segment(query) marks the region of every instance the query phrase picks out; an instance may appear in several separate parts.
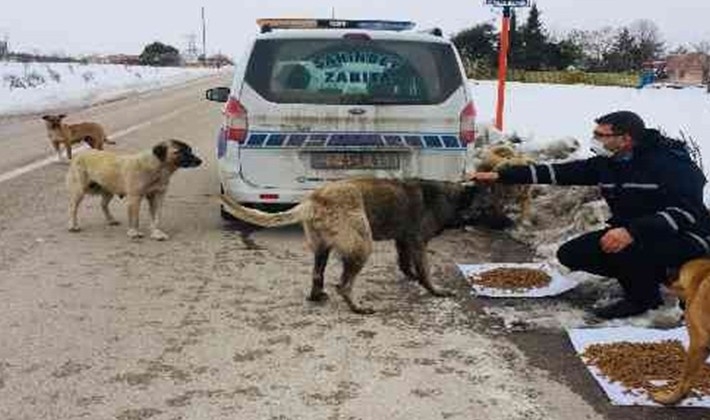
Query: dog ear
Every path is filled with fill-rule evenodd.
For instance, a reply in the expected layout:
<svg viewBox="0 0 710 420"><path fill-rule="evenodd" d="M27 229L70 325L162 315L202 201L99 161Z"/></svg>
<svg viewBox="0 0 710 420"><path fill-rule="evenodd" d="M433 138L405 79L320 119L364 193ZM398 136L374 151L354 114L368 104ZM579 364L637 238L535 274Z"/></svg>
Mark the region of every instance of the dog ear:
<svg viewBox="0 0 710 420"><path fill-rule="evenodd" d="M161 143L153 147L153 153L161 162L165 162L165 161L167 157L168 147L165 143Z"/></svg>
<svg viewBox="0 0 710 420"><path fill-rule="evenodd" d="M59 116L58 114L58 119L61 119L59 120L66 118L66 114L60 114Z"/></svg>
<svg viewBox="0 0 710 420"><path fill-rule="evenodd" d="M186 143L180 140L176 139L170 139L169 141L176 147L180 149L185 148L190 149L190 146Z"/></svg>
<svg viewBox="0 0 710 420"><path fill-rule="evenodd" d="M52 117L49 115L43 115L41 118L46 121L47 121Z"/></svg>

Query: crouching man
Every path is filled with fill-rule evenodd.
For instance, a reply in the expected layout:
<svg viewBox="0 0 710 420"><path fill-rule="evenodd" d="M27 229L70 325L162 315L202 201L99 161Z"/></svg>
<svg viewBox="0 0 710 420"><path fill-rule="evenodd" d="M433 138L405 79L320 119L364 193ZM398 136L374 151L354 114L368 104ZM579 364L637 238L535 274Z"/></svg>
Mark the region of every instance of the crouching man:
<svg viewBox="0 0 710 420"><path fill-rule="evenodd" d="M592 311L596 316L603 319L622 318L641 314L662 304L659 285L666 280L667 270L679 267L688 260L710 253L710 215L703 201L703 190L706 180L702 172L693 161L684 143L663 137L657 130L646 129L643 120L632 111L619 111L598 117L593 134L592 149L597 155L587 159L557 164L532 165L527 167L512 167L496 172L477 172L470 175L472 181L513 184L598 185L612 213L605 229L584 234L563 244L556 253L560 262L573 271L584 271L618 280L624 292L623 299Z"/></svg>

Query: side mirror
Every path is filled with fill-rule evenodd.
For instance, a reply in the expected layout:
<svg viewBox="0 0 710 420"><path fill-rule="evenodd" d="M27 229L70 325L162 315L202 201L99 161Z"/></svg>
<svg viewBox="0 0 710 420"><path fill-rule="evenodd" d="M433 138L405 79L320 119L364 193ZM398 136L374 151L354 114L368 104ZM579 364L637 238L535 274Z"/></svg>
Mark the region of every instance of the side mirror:
<svg viewBox="0 0 710 420"><path fill-rule="evenodd" d="M215 88L211 88L206 90L205 94L205 98L208 100L222 103L227 102L230 94L230 88L226 87L217 87Z"/></svg>

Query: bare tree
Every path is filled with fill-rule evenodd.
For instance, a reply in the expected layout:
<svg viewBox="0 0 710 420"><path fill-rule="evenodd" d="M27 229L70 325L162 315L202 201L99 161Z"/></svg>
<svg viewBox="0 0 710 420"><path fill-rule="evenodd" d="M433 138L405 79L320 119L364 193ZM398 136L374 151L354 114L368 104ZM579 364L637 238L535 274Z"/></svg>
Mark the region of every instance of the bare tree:
<svg viewBox="0 0 710 420"><path fill-rule="evenodd" d="M613 49L618 30L610 26L608 26L595 30L574 30L569 33L568 39L575 44L580 46L585 57L587 57L591 60L590 67L597 68L602 66L606 57Z"/></svg>
<svg viewBox="0 0 710 420"><path fill-rule="evenodd" d="M653 60L662 54L664 50L664 42L660 31L658 27L653 21L646 19L637 19L629 25L629 31L638 43L639 52L642 60Z"/></svg>
<svg viewBox="0 0 710 420"><path fill-rule="evenodd" d="M679 45L669 50L669 54L672 55L679 55L686 54L690 52L689 48L685 45Z"/></svg>
<svg viewBox="0 0 710 420"><path fill-rule="evenodd" d="M685 131L681 129L680 132L680 140L685 143L686 147L688 150L692 159L705 175L707 176L704 166L702 153L701 148L697 141L690 135L686 135Z"/></svg>

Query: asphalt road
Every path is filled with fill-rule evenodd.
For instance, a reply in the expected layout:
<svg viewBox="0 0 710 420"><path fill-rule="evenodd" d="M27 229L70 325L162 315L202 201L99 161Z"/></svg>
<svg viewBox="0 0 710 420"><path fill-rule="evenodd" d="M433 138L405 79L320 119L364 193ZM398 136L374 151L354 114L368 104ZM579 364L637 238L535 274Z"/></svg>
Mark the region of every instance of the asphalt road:
<svg viewBox="0 0 710 420"><path fill-rule="evenodd" d="M97 200L86 199L79 218L84 230L77 234L67 232L67 207L64 180L67 164L45 160L53 156L41 121L35 116L0 120L0 418L6 420L69 419L167 420L218 419L625 419L652 420L708 418L704 410L612 407L576 357L563 331L554 329L517 331L502 328L500 320L483 314L485 306L529 305L513 301L493 303L471 297L453 263L530 259L529 250L500 233L460 230L447 232L432 242L430 259L436 283L459 291L454 299L433 298L397 273L393 245L380 242L355 286L355 297L366 300L379 311L371 316L353 315L333 291L340 264L332 260L325 280L333 298L324 305L307 303L312 259L298 227L257 231L246 237L221 220L215 200L218 188L214 151L214 133L220 118L220 105L202 100L204 88L225 84L228 80L213 78L72 112L69 121L89 119L102 123L118 145L107 147L120 152L138 151L166 138L179 138L193 145L206 164L175 174L166 201L163 228L172 238L166 242L127 239L124 203L116 199L113 212L123 225L105 226ZM147 208L142 209L142 227L147 227Z"/></svg>

